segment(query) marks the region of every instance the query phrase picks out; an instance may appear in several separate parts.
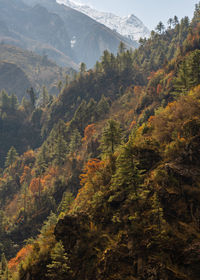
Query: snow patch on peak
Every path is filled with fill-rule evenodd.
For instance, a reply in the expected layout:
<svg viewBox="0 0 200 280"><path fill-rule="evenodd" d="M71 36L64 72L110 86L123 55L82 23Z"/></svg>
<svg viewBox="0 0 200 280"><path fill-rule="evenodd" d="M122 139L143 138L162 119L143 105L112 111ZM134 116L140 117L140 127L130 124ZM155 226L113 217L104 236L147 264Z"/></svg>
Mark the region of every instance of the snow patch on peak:
<svg viewBox="0 0 200 280"><path fill-rule="evenodd" d="M140 38L149 37L150 33L149 29L143 24L141 20L137 18L134 14L132 14L126 17L121 17L114 14L113 13L101 12L87 5L76 2L78 1L64 0L56 0L59 4L63 4L81 12L85 14L100 23L103 24L109 28L116 31L122 35L134 41L138 41Z"/></svg>

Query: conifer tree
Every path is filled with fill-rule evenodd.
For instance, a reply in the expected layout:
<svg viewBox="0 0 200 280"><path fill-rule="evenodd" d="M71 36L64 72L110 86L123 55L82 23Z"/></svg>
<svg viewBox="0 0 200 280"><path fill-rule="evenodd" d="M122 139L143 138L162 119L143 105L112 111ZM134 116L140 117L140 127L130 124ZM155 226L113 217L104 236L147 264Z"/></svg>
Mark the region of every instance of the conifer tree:
<svg viewBox="0 0 200 280"><path fill-rule="evenodd" d="M48 165L48 161L47 154L48 153L47 148L45 144L45 142L42 146L36 161L36 171L37 175L40 175L45 172L46 169Z"/></svg>
<svg viewBox="0 0 200 280"><path fill-rule="evenodd" d="M0 212L0 240L2 235L3 235L4 231L4 213L1 209Z"/></svg>
<svg viewBox="0 0 200 280"><path fill-rule="evenodd" d="M198 50L194 50L196 51L191 52L182 63L180 66L177 77L175 80L175 87L177 91L185 93L186 92L193 87L199 84L200 82L200 51Z"/></svg>
<svg viewBox="0 0 200 280"><path fill-rule="evenodd" d="M17 96L14 94L13 93L10 97L10 106L12 110L16 110L18 106L19 103L18 102Z"/></svg>
<svg viewBox="0 0 200 280"><path fill-rule="evenodd" d="M41 235L45 238L45 236L49 234L49 230L50 228L55 227L55 226L57 222L57 217L55 213L51 212L47 219L44 223L44 225L43 225L41 230L40 231Z"/></svg>
<svg viewBox="0 0 200 280"><path fill-rule="evenodd" d="M9 109L10 105L10 100L8 94L5 90L2 90L0 94L0 107L2 110L3 111L7 111Z"/></svg>
<svg viewBox="0 0 200 280"><path fill-rule="evenodd" d="M70 208L70 206L74 199L73 195L71 195L73 194L69 192L65 192L63 195L62 201L61 202L58 208L58 213L63 213L61 212L66 213Z"/></svg>
<svg viewBox="0 0 200 280"><path fill-rule="evenodd" d="M110 68L111 54L106 50L105 50L102 57L102 64L104 72L108 74L110 70Z"/></svg>
<svg viewBox="0 0 200 280"><path fill-rule="evenodd" d="M141 176L140 175L141 171L138 170L138 162L134 154L134 148L130 140L127 144L122 147L119 157L117 158L116 165L117 169L116 173L114 177L113 185L117 187L122 187L124 191L125 190L129 190L130 194L133 193L134 195L134 199L138 200L138 187L141 180Z"/></svg>
<svg viewBox="0 0 200 280"><path fill-rule="evenodd" d="M187 64L188 72L188 88L190 88L199 84L200 82L200 50L196 50L190 54L188 58Z"/></svg>
<svg viewBox="0 0 200 280"><path fill-rule="evenodd" d="M171 28L173 23L173 19L171 18L169 18L168 23L167 21L169 28L170 30Z"/></svg>
<svg viewBox="0 0 200 280"><path fill-rule="evenodd" d="M55 164L59 166L62 166L64 163L66 158L67 150L68 152L67 145L67 144L63 136L64 135L59 134L56 140L55 153Z"/></svg>
<svg viewBox="0 0 200 280"><path fill-rule="evenodd" d="M66 129L65 123L61 120L59 120L59 121L56 128L55 133L55 144L53 154L54 152L54 160L56 165L61 166L64 164L66 157L66 155L68 151L67 143L65 139L65 135Z"/></svg>
<svg viewBox="0 0 200 280"><path fill-rule="evenodd" d="M165 27L163 23L160 21L157 26L156 29L160 34L162 33Z"/></svg>
<svg viewBox="0 0 200 280"><path fill-rule="evenodd" d="M27 114L29 113L30 108L30 104L25 96L22 98L21 105Z"/></svg>
<svg viewBox="0 0 200 280"><path fill-rule="evenodd" d="M86 72L86 64L82 62L80 65L80 73L83 74Z"/></svg>
<svg viewBox="0 0 200 280"><path fill-rule="evenodd" d="M103 153L113 154L116 148L121 142L122 137L121 136L121 131L119 123L113 120L109 120L106 127L103 132L103 135L101 139L101 145L100 147Z"/></svg>
<svg viewBox="0 0 200 280"><path fill-rule="evenodd" d="M31 88L27 90L27 93L30 99L31 109L34 110L35 109L36 101L36 95L32 87Z"/></svg>
<svg viewBox="0 0 200 280"><path fill-rule="evenodd" d="M7 261L4 252L1 257L0 268L0 279L3 280L9 280L9 276L8 267Z"/></svg>
<svg viewBox="0 0 200 280"><path fill-rule="evenodd" d="M173 24L175 28L176 26L179 22L178 17L175 15L173 19Z"/></svg>
<svg viewBox="0 0 200 280"><path fill-rule="evenodd" d="M76 129L75 129L72 134L71 137L69 147L69 152L72 153L76 151L79 147L81 143L81 136L78 130Z"/></svg>
<svg viewBox="0 0 200 280"><path fill-rule="evenodd" d="M120 54L124 53L126 49L125 44L121 41L120 41L118 53L119 51L119 55Z"/></svg>
<svg viewBox="0 0 200 280"><path fill-rule="evenodd" d="M192 23L199 22L200 18L200 2L196 4L195 7L194 16L192 22Z"/></svg>
<svg viewBox="0 0 200 280"><path fill-rule="evenodd" d="M67 253L65 253L65 251L61 241L57 243L56 244L51 253L51 257L52 261L48 266L47 264L47 275L46 273L47 279L54 279L61 280L70 279L70 273L71 275L69 259Z"/></svg>
<svg viewBox="0 0 200 280"><path fill-rule="evenodd" d="M104 117L106 113L110 112L109 111L109 106L110 108L109 104L104 95L103 94L100 100L97 105L96 110L98 117Z"/></svg>
<svg viewBox="0 0 200 280"><path fill-rule="evenodd" d="M59 81L58 82L57 86L59 91L60 93L63 85L63 84L61 80Z"/></svg>
<svg viewBox="0 0 200 280"><path fill-rule="evenodd" d="M42 107L46 107L49 102L49 94L45 86L43 86L42 97Z"/></svg>
<svg viewBox="0 0 200 280"><path fill-rule="evenodd" d="M95 65L95 69L96 73L101 73L102 71L102 65L98 60Z"/></svg>
<svg viewBox="0 0 200 280"><path fill-rule="evenodd" d="M5 163L6 168L7 167L13 164L16 160L18 156L18 154L15 148L12 146L8 152L7 155Z"/></svg>
<svg viewBox="0 0 200 280"><path fill-rule="evenodd" d="M69 85L70 79L69 75L66 75L65 80L65 86L67 87Z"/></svg>

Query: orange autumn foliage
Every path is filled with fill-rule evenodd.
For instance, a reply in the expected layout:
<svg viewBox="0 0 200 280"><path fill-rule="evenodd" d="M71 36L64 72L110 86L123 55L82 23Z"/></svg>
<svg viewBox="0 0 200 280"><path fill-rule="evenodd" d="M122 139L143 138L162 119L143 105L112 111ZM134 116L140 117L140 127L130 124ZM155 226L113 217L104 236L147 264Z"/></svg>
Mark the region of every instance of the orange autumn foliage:
<svg viewBox="0 0 200 280"><path fill-rule="evenodd" d="M35 155L33 150L29 150L25 152L22 156L23 161L22 163L25 167L25 165L30 166L31 163L32 165L35 161Z"/></svg>
<svg viewBox="0 0 200 280"><path fill-rule="evenodd" d="M130 125L129 129L132 129L135 125L136 127L136 122L137 121L133 120Z"/></svg>
<svg viewBox="0 0 200 280"><path fill-rule="evenodd" d="M52 181L56 179L54 178L57 178L58 174L58 169L54 167L50 167L52 168L49 168L47 174L46 172L43 178L41 178L41 184L43 187L43 189L48 188L50 188L52 185Z"/></svg>
<svg viewBox="0 0 200 280"><path fill-rule="evenodd" d="M196 118L199 119L199 115L200 105L199 101L200 97L200 87L197 86L190 92L188 96L183 96L176 101L169 103L162 111L162 113L157 114L153 120L152 125L154 129L154 137L158 142L163 143L168 143L172 141L176 138L178 134L182 135L183 127L186 121L193 120Z"/></svg>
<svg viewBox="0 0 200 280"><path fill-rule="evenodd" d="M10 202L6 207L6 214L10 216L13 216L16 212L17 214L18 204L19 194L16 194Z"/></svg>
<svg viewBox="0 0 200 280"><path fill-rule="evenodd" d="M26 257L32 250L33 246L31 245L27 245L27 246L23 248L18 252L16 257L11 259L8 264L8 267L11 272L17 271L18 266Z"/></svg>
<svg viewBox="0 0 200 280"><path fill-rule="evenodd" d="M157 93L158 95L162 93L162 88L161 84L158 84L157 89Z"/></svg>
<svg viewBox="0 0 200 280"><path fill-rule="evenodd" d="M35 158L34 153L34 151L33 150L30 150L26 151L23 155L23 159L27 160Z"/></svg>
<svg viewBox="0 0 200 280"><path fill-rule="evenodd" d="M150 80L153 78L154 78L154 77L156 73L153 71L152 71L147 79Z"/></svg>
<svg viewBox="0 0 200 280"><path fill-rule="evenodd" d="M85 173L80 175L81 181L81 185L83 185L83 186L79 191L77 196L72 205L71 211L75 211L80 208L85 210L89 207L89 203L88 202L97 191L98 191L100 183L103 179L103 172L105 165L105 163L97 159L92 159L90 160L89 160L84 169Z"/></svg>
<svg viewBox="0 0 200 280"><path fill-rule="evenodd" d="M155 118L155 116L150 116L148 120L148 123L152 123Z"/></svg>
<svg viewBox="0 0 200 280"><path fill-rule="evenodd" d="M98 171L100 171L100 169L104 166L104 162L103 162L98 159L90 159L85 166L84 171L85 173L80 175L81 181L81 185L83 185L89 180L95 177L95 173Z"/></svg>
<svg viewBox="0 0 200 280"><path fill-rule="evenodd" d="M29 188L32 193L34 193L42 191L43 187L41 183L41 179L39 178L33 178L30 184Z"/></svg>
<svg viewBox="0 0 200 280"><path fill-rule="evenodd" d="M92 137L96 131L95 126L95 124L91 124L87 126L84 131L84 136L83 141L87 141L91 140Z"/></svg>
<svg viewBox="0 0 200 280"><path fill-rule="evenodd" d="M187 43L185 49L186 47L186 51L190 50L189 51L193 50L197 48L199 48L200 32L200 23L198 22L194 28L193 28L191 33L189 33L187 37L187 41L186 41Z"/></svg>
<svg viewBox="0 0 200 280"><path fill-rule="evenodd" d="M22 184L30 179L31 173L31 168L27 166L24 166L24 170L22 175L20 179L20 183Z"/></svg>
<svg viewBox="0 0 200 280"><path fill-rule="evenodd" d="M134 94L137 95L141 94L143 88L141 87L143 86L135 86L134 89Z"/></svg>
<svg viewBox="0 0 200 280"><path fill-rule="evenodd" d="M133 118L132 117L134 114L134 109L132 109L128 111L126 115L127 119Z"/></svg>

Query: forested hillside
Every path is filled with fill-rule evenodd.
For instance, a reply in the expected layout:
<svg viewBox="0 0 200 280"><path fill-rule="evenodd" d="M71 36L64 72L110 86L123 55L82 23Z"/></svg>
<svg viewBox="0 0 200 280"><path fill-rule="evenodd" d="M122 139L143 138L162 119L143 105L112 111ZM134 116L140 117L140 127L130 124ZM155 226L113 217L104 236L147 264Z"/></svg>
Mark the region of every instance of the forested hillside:
<svg viewBox="0 0 200 280"><path fill-rule="evenodd" d="M52 279L91 280L130 280L134 279L167 280L198 280L200 273L200 141L200 3L195 6L194 18L190 21L188 16L179 21L177 17L169 19L167 28L160 22L149 39L140 40L140 47L135 51L127 50L124 44L120 44L117 56L105 50L101 59L92 70L87 71L84 62L80 67L80 72L74 75L74 79L66 82L58 97L53 99L44 90L41 101L37 106L33 90L29 90L29 100L25 100L19 105L14 96L8 97L5 92L0 93L1 114L0 121L5 125L2 134L12 130L13 114L17 114L17 125L24 121L27 126L23 131L29 136L23 138L15 132L13 141L2 138L2 145L10 145L8 153L4 158L0 178L0 252L1 256L0 275L1 279L24 280L48 280ZM22 145L23 151L17 147L18 139L26 139L27 143Z"/></svg>
<svg viewBox="0 0 200 280"><path fill-rule="evenodd" d="M64 68L60 67L55 63L48 59L47 55L44 54L40 56L32 52L10 45L4 44L0 44L0 90L4 89L11 95L13 92L18 98L20 102L23 97L27 95L26 91L32 87L33 87L38 95L42 92L42 87L45 86L50 94L57 95L59 92L58 83L60 80L65 84L66 76L75 71L70 68Z"/></svg>

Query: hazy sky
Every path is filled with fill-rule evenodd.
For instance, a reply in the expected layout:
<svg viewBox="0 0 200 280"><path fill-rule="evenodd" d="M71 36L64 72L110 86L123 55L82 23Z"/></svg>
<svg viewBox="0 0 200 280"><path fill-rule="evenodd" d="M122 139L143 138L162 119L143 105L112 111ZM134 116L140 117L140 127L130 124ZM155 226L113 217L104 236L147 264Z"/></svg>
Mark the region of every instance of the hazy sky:
<svg viewBox="0 0 200 280"><path fill-rule="evenodd" d="M154 29L157 24L160 20L165 24L170 17L176 15L180 18L187 16L192 17L195 5L195 4L199 2L198 0L74 0L77 2L91 5L96 8L102 11L106 11L113 12L119 15L123 16L133 14L140 18L150 29Z"/></svg>

